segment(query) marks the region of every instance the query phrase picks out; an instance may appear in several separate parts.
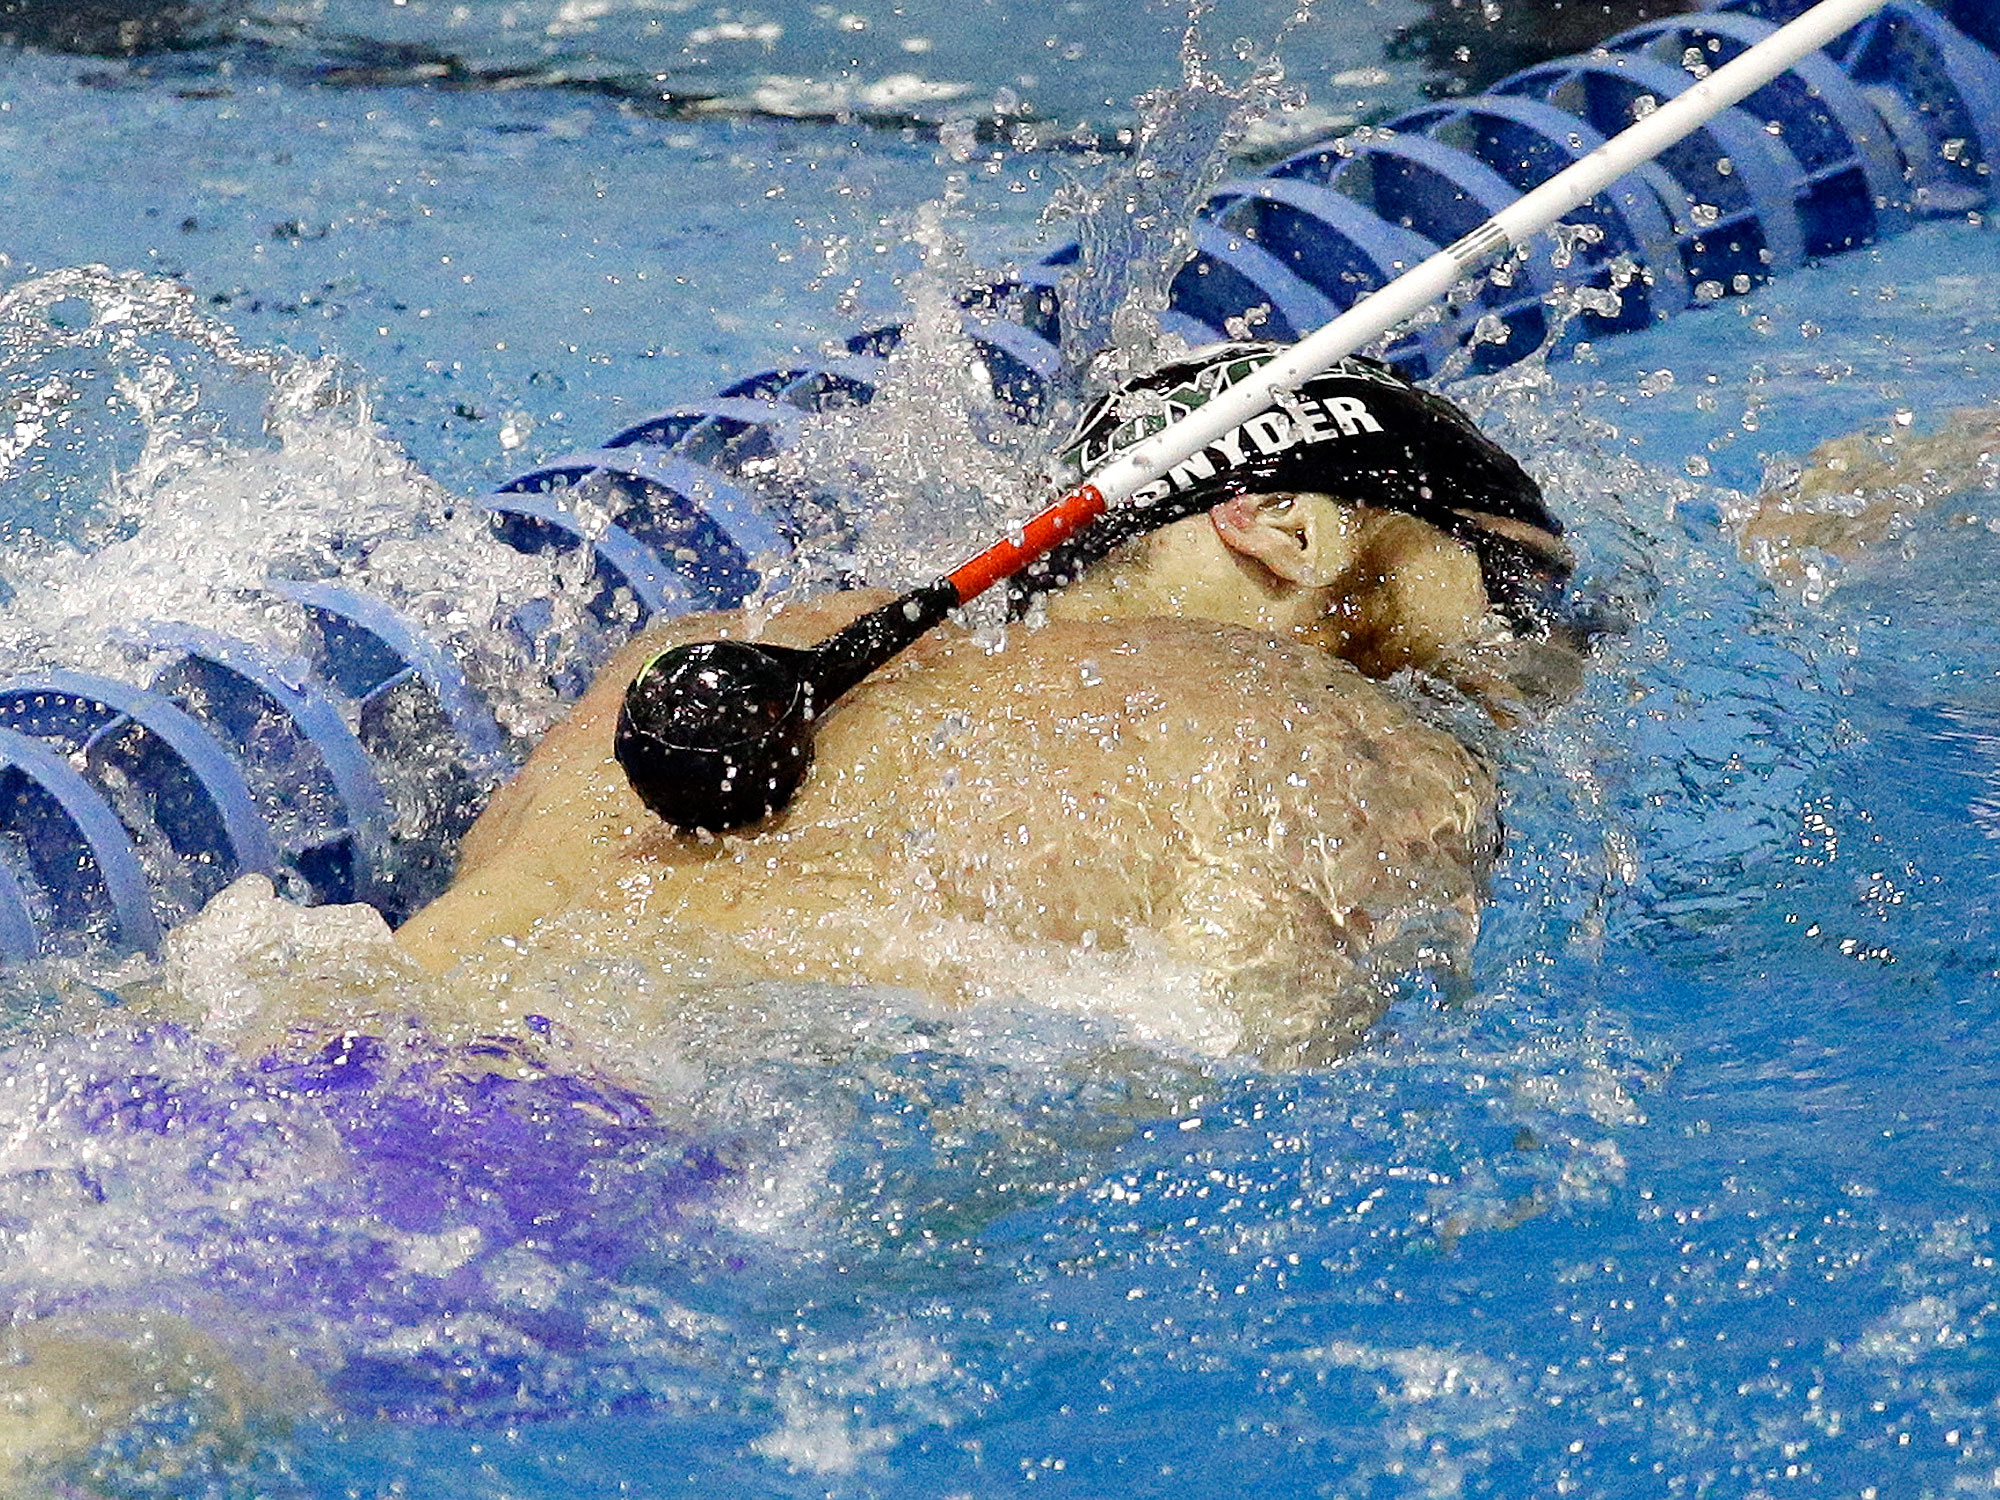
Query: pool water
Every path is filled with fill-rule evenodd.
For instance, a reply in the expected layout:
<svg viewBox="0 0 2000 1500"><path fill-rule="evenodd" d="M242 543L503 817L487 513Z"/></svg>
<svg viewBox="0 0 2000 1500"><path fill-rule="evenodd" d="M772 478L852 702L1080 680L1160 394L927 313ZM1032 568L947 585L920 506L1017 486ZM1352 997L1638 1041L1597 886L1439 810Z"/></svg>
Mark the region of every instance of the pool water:
<svg viewBox="0 0 2000 1500"><path fill-rule="evenodd" d="M82 965L15 978L0 1119L0 1274L17 1313L103 1322L167 1309L236 1353L297 1349L326 1396L291 1423L230 1437L213 1395L163 1399L68 1476L105 1494L520 1497L655 1495L1945 1496L2000 1490L1999 966L1990 926L2000 841L2000 493L1944 494L1809 598L1775 587L1737 557L1721 518L1766 472L1832 435L2000 400L2000 249L1983 223L1945 222L1794 274L1751 296L1462 389L1573 520L1588 589L1630 606L1637 623L1601 648L1585 695L1504 746L1508 842L1469 983L1411 974L1369 1044L1336 1065L1282 1073L1131 1035L1085 1009L1003 1003L944 1018L899 994L782 986L732 999L729 1022L620 1059L655 1103L565 1093L559 1037L547 1088L434 1057L309 1060L348 1092L231 1061L232 1026L289 986L387 984L355 932L301 927L289 971L216 937L178 979L212 1006L192 1028L126 1023L156 982L147 965ZM336 549L335 530L459 546L446 500L887 316L922 282L915 232L941 221L976 264L1025 253L1054 192L1096 166L1063 149L967 150L950 123L1009 89L1070 129L1117 130L1130 95L1174 80L1176 18L1117 10L1011 2L968 10L957 39L890 9L334 5L257 19L259 38L134 60L0 53L4 287L91 262L182 281L89 346L75 424L10 460L4 644L16 661L98 660L133 589L166 587L126 545L162 537L198 611L274 549ZM1294 73L1327 116L1372 116L1413 99L1420 77L1383 48L1415 6L1343 4L1288 43ZM775 117L776 105L903 74L893 128ZM641 109L576 84L658 72L732 107L714 118ZM45 322L0 350L13 411L75 348ZM385 1119L436 1147L349 1164L355 1138ZM471 543L397 564L399 579L484 566ZM1270 35L1283 16L1225 8L1204 34ZM646 977L615 970L573 977L607 1006ZM449 52L467 86L427 85L412 71ZM257 407L276 391L296 418L267 433ZM329 394L364 387L375 426ZM520 691L523 735L553 708Z"/></svg>

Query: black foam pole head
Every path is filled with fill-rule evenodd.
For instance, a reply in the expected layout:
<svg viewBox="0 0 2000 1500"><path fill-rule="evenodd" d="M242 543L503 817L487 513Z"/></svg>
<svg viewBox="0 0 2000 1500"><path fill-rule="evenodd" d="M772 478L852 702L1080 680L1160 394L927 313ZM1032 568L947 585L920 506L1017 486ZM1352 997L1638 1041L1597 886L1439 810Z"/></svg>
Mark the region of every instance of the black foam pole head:
<svg viewBox="0 0 2000 1500"><path fill-rule="evenodd" d="M636 793L656 815L680 830L720 833L751 826L787 805L810 767L814 710L809 653L739 641L716 640L671 649L654 658L628 685L616 728L614 751Z"/></svg>

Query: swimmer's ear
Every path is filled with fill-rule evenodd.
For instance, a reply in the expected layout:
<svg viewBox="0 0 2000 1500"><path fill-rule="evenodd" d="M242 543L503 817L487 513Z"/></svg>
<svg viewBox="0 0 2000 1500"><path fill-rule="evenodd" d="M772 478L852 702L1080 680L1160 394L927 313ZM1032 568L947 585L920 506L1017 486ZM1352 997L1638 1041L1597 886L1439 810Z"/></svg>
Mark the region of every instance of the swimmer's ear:
<svg viewBox="0 0 2000 1500"><path fill-rule="evenodd" d="M1241 495L1213 508L1209 514L1219 538L1234 552L1255 559L1281 580L1305 588L1330 587L1354 565L1358 550L1359 526L1353 509L1328 496L1316 493Z"/></svg>

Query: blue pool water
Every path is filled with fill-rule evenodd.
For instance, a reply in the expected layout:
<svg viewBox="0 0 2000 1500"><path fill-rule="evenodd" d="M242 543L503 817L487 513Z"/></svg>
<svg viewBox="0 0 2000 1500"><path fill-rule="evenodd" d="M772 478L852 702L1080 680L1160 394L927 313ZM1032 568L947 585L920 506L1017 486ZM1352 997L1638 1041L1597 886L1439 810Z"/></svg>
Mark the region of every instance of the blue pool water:
<svg viewBox="0 0 2000 1500"><path fill-rule="evenodd" d="M1852 428L2000 400L2000 247L1983 223L1946 222L1794 274L1753 295L1466 389L1573 521L1592 587L1637 603L1634 629L1603 647L1584 696L1505 749L1509 841L1469 987L1413 975L1375 1037L1338 1065L1278 1073L1124 1036L1108 1023L1028 1004L939 1020L894 994L796 989L746 998L742 1030L624 1061L654 1088L658 1114L468 1082L431 1062L315 1093L231 1060L232 1019L307 979L200 952L181 982L214 995L206 1029L122 1025L155 980L144 964L32 974L8 992L15 1034L0 1087L0 1277L15 1311L125 1330L135 1312L171 1310L237 1355L296 1348L327 1394L292 1423L223 1442L214 1400L166 1399L71 1475L107 1494L569 1497L672 1495L1946 1496L2000 1490L1999 961L1992 931L2000 817L2000 493L1947 495L1811 599L1780 592L1737 558L1719 518L1766 469ZM460 495L900 310L926 203L989 268L1040 244L1036 220L1062 182L1102 168L1045 148L957 160L949 121L1010 89L1067 126L1116 131L1130 96L1175 78L1172 15L1008 0L943 24L894 10L565 4L327 6L258 19L255 39L137 61L0 53L0 292L88 263L184 281L193 306L146 301L75 366L99 402L7 476L7 650L24 660L96 654L128 587L167 587L117 556L121 540L160 537L180 572L223 581L340 524L428 535L433 505L397 454ZM1416 6L1343 4L1287 45L1294 72L1326 115L1370 117L1414 99L1420 77L1383 47ZM372 446L345 405L272 436L255 419L263 395L312 385L282 351L335 358L338 381L365 387L387 446ZM907 71L908 129L774 118L766 90L866 89ZM555 80L653 74L742 106L722 117L663 117ZM73 352L42 322L0 350L13 408ZM506 1172L524 1162L595 1197L528 1227ZM433 1131L438 1159L347 1156L371 1118ZM1224 6L1205 34L1269 36L1282 8ZM447 52L486 86L427 86L412 74ZM198 353L207 318L233 326L244 350Z"/></svg>

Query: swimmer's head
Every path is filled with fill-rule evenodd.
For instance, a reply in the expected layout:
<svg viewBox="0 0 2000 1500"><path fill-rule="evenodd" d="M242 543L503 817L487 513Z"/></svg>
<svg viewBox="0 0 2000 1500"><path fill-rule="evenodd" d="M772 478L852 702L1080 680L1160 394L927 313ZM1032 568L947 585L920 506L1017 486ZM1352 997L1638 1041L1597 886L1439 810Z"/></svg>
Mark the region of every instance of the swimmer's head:
<svg viewBox="0 0 2000 1500"><path fill-rule="evenodd" d="M1376 361L1352 357L1305 381L1272 408L1215 441L1021 575L1014 588L1017 608L1038 593L1063 586L1132 537L1247 495L1311 493L1412 516L1464 545L1475 556L1490 606L1520 634L1539 630L1574 566L1557 519L1549 512L1533 479L1452 402L1415 386ZM1057 481L1067 487L1255 372L1283 352L1285 345L1239 341L1208 346L1125 384L1090 407L1056 458Z"/></svg>

